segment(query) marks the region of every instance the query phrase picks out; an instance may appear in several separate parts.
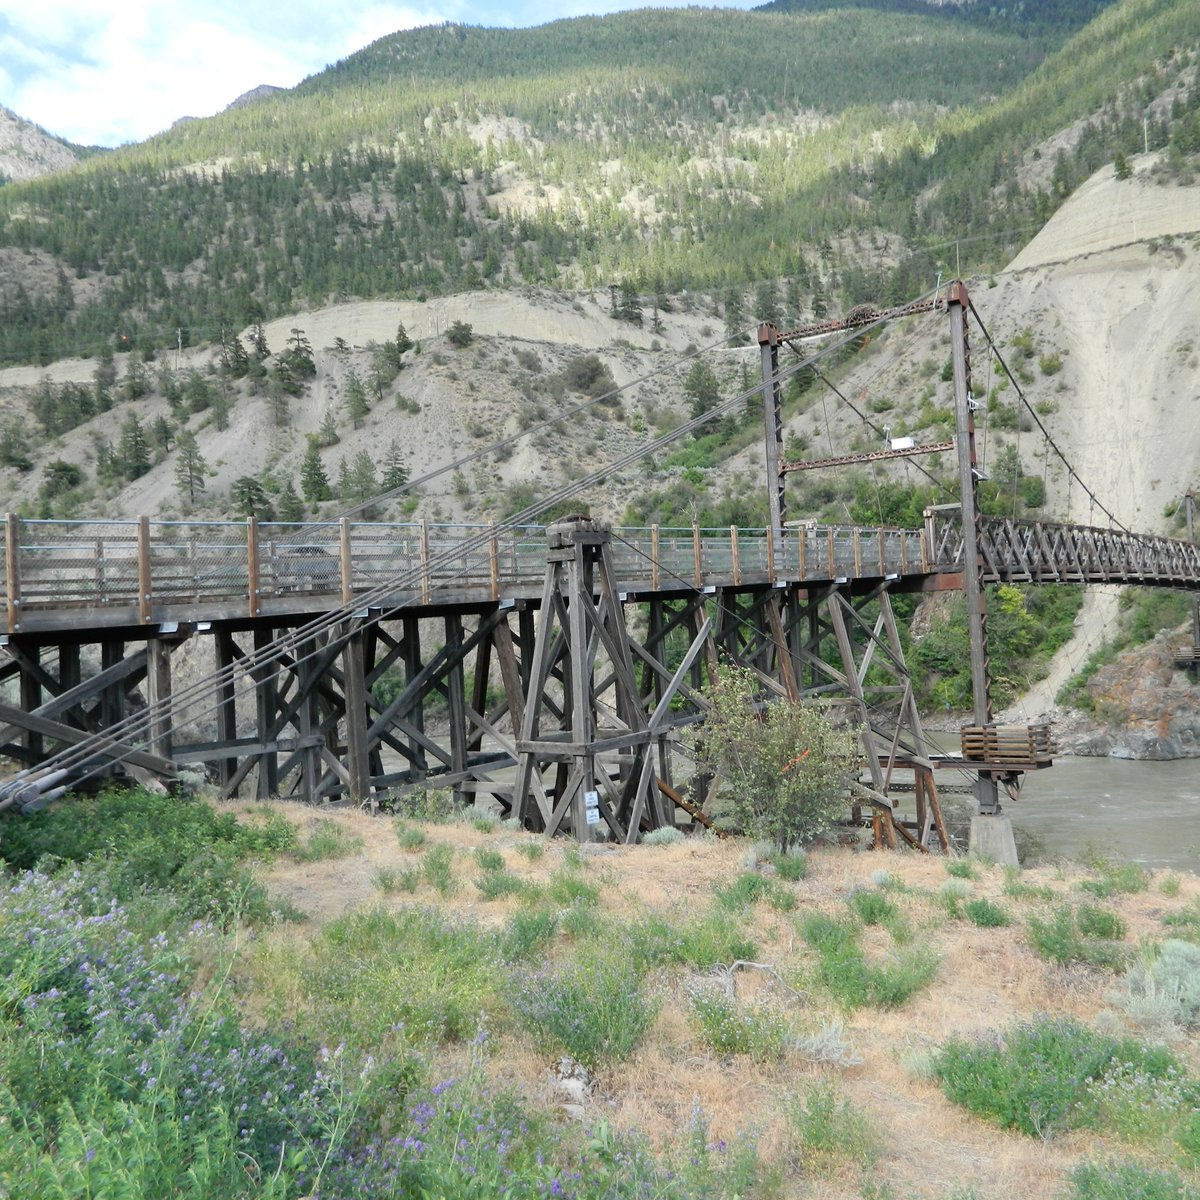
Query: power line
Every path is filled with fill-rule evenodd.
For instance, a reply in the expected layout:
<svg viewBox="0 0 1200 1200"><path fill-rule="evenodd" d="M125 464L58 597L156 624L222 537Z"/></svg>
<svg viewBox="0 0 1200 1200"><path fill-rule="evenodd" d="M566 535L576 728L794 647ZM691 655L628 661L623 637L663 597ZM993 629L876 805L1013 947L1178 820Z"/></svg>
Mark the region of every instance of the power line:
<svg viewBox="0 0 1200 1200"><path fill-rule="evenodd" d="M1010 369L972 301L968 298L970 311L984 336L989 348L1015 390L1019 399L1041 432L1046 441L1068 471L1068 487L1071 479L1075 480L1088 498L1092 508L1099 508L1108 518L1111 525L1128 534L1132 532L1115 516L1086 483L1054 439L1029 401L1018 381Z"/></svg>

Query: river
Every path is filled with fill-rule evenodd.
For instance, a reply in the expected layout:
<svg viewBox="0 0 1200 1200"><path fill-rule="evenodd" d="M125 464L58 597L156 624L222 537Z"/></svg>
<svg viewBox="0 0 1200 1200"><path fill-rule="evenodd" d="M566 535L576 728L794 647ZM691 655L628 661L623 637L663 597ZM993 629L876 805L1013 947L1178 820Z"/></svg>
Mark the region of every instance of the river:
<svg viewBox="0 0 1200 1200"><path fill-rule="evenodd" d="M1200 758L1160 762L1091 757L1065 757L1056 759L1052 768L1027 774L1020 801L1004 801L1004 811L1013 818L1014 828L1035 837L1040 860L1064 857L1078 861L1094 853L1118 859L1135 860L1149 867L1200 871Z"/></svg>

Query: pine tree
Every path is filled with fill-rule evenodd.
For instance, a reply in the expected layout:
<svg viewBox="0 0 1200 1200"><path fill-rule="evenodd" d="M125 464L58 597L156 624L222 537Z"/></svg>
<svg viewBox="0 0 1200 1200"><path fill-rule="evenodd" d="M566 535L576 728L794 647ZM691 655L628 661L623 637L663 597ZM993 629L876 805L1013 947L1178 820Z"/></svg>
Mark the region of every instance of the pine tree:
<svg viewBox="0 0 1200 1200"><path fill-rule="evenodd" d="M278 516L280 521L292 523L302 522L304 515L304 502L296 492L292 482L289 478L284 484L278 499Z"/></svg>
<svg viewBox="0 0 1200 1200"><path fill-rule="evenodd" d="M684 380L683 389L691 398L691 417L697 417L715 407L720 399L720 384L712 370L702 360L696 359Z"/></svg>
<svg viewBox="0 0 1200 1200"><path fill-rule="evenodd" d="M396 439L392 439L389 443L383 464L383 474L380 484L381 492L389 493L403 487L408 483L410 476L409 469L403 464L400 446Z"/></svg>
<svg viewBox="0 0 1200 1200"><path fill-rule="evenodd" d="M197 493L206 490L205 475L207 465L198 447L196 436L191 430L185 428L179 432L176 442L177 458L175 466L175 475L176 485L181 495L190 505L195 503Z"/></svg>
<svg viewBox="0 0 1200 1200"><path fill-rule="evenodd" d="M132 480L146 473L151 464L150 452L144 430L136 415L131 413L122 427L119 456L121 474L128 480Z"/></svg>
<svg viewBox="0 0 1200 1200"><path fill-rule="evenodd" d="M284 357L297 379L312 378L316 373L316 367L311 343L302 330L292 327Z"/></svg>
<svg viewBox="0 0 1200 1200"><path fill-rule="evenodd" d="M305 455L300 468L300 476L301 490L304 497L314 507L319 503L331 498L329 480L320 455L320 447L316 439L310 435Z"/></svg>
<svg viewBox="0 0 1200 1200"><path fill-rule="evenodd" d="M272 520L273 512L269 498L261 482L252 476L242 476L235 480L231 489L231 497L238 512L247 517L254 517L265 520Z"/></svg>
<svg viewBox="0 0 1200 1200"><path fill-rule="evenodd" d="M347 376L346 395L347 410L355 429L360 428L369 410L369 406L367 394L362 382L356 372L352 371Z"/></svg>
<svg viewBox="0 0 1200 1200"><path fill-rule="evenodd" d="M326 411L319 430L316 436L319 445L323 448L337 444L340 439L336 426L333 409L329 407Z"/></svg>

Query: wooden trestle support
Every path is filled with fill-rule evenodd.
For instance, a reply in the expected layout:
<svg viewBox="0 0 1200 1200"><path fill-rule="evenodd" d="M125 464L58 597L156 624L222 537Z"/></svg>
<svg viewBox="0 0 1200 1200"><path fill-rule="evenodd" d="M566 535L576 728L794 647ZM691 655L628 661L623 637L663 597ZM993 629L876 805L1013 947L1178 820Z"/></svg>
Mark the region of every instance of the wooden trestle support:
<svg viewBox="0 0 1200 1200"><path fill-rule="evenodd" d="M541 598L414 605L387 612L371 608L314 636L305 613L208 621L165 628L72 629L8 635L0 679L16 685L20 703L0 704L0 751L31 770L34 783L7 798L28 811L58 794L37 771L76 747L63 787L80 774L170 780L179 768L202 767L227 797L244 792L316 802L346 799L377 807L394 790L426 785L452 788L460 805L486 795L531 830L629 841L675 820L677 809L699 814L712 799L713 781L693 775L686 788L674 779L683 729L703 719L703 686L722 660L753 670L767 696L831 704L861 730L865 770L852 798L854 818L870 813L881 844L947 845L929 756L885 583L867 580L812 586L759 580L705 588L680 579L660 580L649 590L624 593L614 573L610 532L582 519L551 527ZM201 686L177 686L196 672L195 651L209 639L217 674ZM890 794L898 771L916 798L916 820L900 821ZM190 671L177 670L186 648Z"/></svg>

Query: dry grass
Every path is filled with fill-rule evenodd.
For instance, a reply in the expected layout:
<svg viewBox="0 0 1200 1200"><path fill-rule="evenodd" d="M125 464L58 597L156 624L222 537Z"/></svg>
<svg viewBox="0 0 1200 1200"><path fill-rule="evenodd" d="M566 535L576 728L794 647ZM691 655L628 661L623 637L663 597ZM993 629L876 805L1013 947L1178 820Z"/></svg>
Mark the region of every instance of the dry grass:
<svg viewBox="0 0 1200 1200"><path fill-rule="evenodd" d="M1024 873L1023 882L1052 889L1055 899L1009 897L1001 869L980 865L969 895L1002 904L1014 920L1006 927L986 929L948 917L936 894L948 877L943 859L832 848L814 851L806 880L782 885L795 891L799 907L784 915L761 903L743 921L759 952L804 998L787 995L762 972L739 973L737 992L746 1001L767 989L790 1010L796 1029L808 1032L839 1015L818 988L808 986L815 959L798 932L798 922L813 912L842 916L852 888L873 886L871 874L885 868L891 877L890 892L914 940L941 956L935 981L896 1011L860 1009L845 1018L846 1037L862 1057L861 1066L817 1067L793 1052L774 1064L715 1056L699 1038L687 1014L685 969L652 976L664 1002L650 1036L625 1063L600 1073L583 1109L585 1124L604 1120L620 1130L640 1130L657 1148L679 1145L698 1103L710 1123L711 1136L729 1141L740 1131L751 1131L763 1158L782 1165L780 1196L859 1197L868 1177L897 1197L943 1198L971 1188L981 1200L1033 1200L1059 1193L1067 1173L1080 1158L1121 1152L1090 1134L1074 1133L1043 1142L1000 1130L951 1105L921 1067L948 1036L993 1032L1044 1011L1093 1023L1104 1010L1113 976L1089 967L1058 968L1035 955L1025 933L1025 919L1069 901L1091 900L1074 886L1088 872L1073 868L1040 868ZM260 952L285 955L299 951L314 928L360 905L436 904L487 926L499 926L524 903L519 896L485 901L471 882L480 873L472 852L481 845L499 850L510 873L543 886L565 867L570 845L554 841L532 862L516 850L530 835L498 829L486 834L465 823L422 826L427 842L415 853L400 849L390 820L348 810L321 813L363 839L363 850L348 859L302 864L284 858L265 873L266 884L308 913L309 922L269 932ZM689 839L670 848L619 847L584 856L575 871L601 891L597 910L605 920L630 922L653 910L700 914L709 908L715 888L729 885L744 868L737 843ZM786 1101L819 1077L834 1080L841 1094L865 1112L878 1140L878 1159L869 1169L851 1160L823 1163L818 1178L802 1163L785 1115ZM492 1038L488 1069L495 1078L553 1109L564 1101L554 1087L553 1064L518 1034L501 1029ZM453 846L458 892L444 900L425 882L412 894L383 894L372 881L378 868L405 869L438 844ZM1161 918L1200 898L1200 879L1182 875L1177 895L1163 896L1155 879L1148 891L1103 901L1125 918L1134 939L1162 935ZM861 940L869 958L885 952L891 934L872 925ZM283 804L279 809L301 825L312 818L306 810ZM451 1070L463 1048L439 1051ZM302 996L275 996L276 1003L300 1006ZM1200 1067L1194 1045L1181 1051Z"/></svg>

